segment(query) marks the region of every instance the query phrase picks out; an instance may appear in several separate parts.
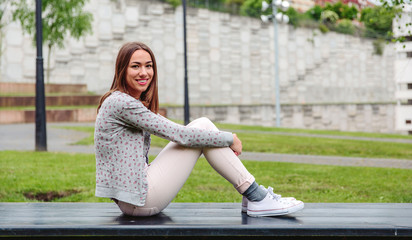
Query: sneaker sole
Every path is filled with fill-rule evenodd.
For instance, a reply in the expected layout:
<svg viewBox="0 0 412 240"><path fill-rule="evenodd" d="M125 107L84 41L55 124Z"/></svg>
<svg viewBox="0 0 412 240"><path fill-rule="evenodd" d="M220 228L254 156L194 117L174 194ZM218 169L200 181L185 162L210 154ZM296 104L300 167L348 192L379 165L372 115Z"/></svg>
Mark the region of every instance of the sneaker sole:
<svg viewBox="0 0 412 240"><path fill-rule="evenodd" d="M241 210L242 213L247 213L247 204L243 204L243 200L242 199ZM287 198L297 200L295 198L291 197L287 197Z"/></svg>
<svg viewBox="0 0 412 240"><path fill-rule="evenodd" d="M298 211L303 209L304 207L304 203L302 202L298 204L286 209L279 209L267 210L255 211L251 210L247 210L247 215L252 217L256 217L275 216L280 216L290 214Z"/></svg>

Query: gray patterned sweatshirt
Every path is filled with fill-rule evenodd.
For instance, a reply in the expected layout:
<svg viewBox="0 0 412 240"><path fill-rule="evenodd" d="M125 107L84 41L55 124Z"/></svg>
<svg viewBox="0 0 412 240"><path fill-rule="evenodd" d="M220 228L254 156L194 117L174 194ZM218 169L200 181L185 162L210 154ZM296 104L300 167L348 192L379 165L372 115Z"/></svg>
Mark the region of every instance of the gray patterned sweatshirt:
<svg viewBox="0 0 412 240"><path fill-rule="evenodd" d="M150 111L139 101L127 94L119 92L113 92L103 103L96 118L94 139L96 159L96 188L95 195L99 197L114 198L132 204L139 206L144 206L148 188L146 176L146 172L148 161L148 153L150 146L150 133L188 147L225 147L230 146L233 142L233 137L231 133L220 131L213 131L183 126L175 123L161 116Z"/></svg>

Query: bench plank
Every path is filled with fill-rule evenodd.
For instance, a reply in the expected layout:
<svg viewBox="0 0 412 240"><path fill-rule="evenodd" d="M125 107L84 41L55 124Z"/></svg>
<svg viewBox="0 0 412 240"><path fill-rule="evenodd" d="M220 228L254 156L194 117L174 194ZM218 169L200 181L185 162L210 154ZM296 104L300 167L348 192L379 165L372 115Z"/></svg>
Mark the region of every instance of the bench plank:
<svg viewBox="0 0 412 240"><path fill-rule="evenodd" d="M152 217L131 217L123 215L114 203L0 203L0 237L17 236L23 237L28 236L170 236L291 236L335 236L364 237L383 236L392 237L407 236L412 237L412 204L408 203L309 203L305 204L305 209L290 215L281 217L269 217L253 218L248 216L240 211L240 203L173 203L160 214Z"/></svg>

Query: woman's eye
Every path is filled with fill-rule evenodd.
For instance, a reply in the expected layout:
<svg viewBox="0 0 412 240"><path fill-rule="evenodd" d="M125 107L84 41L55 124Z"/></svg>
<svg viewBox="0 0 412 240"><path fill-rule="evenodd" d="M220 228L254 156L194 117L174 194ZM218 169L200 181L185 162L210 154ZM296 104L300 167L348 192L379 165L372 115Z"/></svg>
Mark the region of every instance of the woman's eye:
<svg viewBox="0 0 412 240"><path fill-rule="evenodd" d="M149 68L152 68L152 65L148 65L145 67Z"/></svg>
<svg viewBox="0 0 412 240"><path fill-rule="evenodd" d="M136 65L132 65L131 68L138 68L140 66Z"/></svg>

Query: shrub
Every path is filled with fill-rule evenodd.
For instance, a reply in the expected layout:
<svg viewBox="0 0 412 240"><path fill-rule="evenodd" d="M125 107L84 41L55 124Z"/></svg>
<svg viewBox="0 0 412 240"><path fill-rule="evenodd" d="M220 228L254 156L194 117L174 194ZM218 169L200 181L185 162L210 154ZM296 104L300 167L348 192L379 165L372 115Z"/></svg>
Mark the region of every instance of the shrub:
<svg viewBox="0 0 412 240"><path fill-rule="evenodd" d="M316 5L310 9L305 13L312 18L314 20L319 21L321 19L321 15L323 10L321 6L317 5Z"/></svg>
<svg viewBox="0 0 412 240"><path fill-rule="evenodd" d="M381 56L383 55L384 47L384 43L386 42L382 39L377 39L373 41L374 53L375 54Z"/></svg>
<svg viewBox="0 0 412 240"><path fill-rule="evenodd" d="M388 9L381 6L377 6L373 8L366 8L361 11L361 17L360 19L364 24L366 28L365 32L365 36L374 38L379 37L389 38L392 30L392 23L393 19L398 11L399 10L393 9Z"/></svg>
<svg viewBox="0 0 412 240"><path fill-rule="evenodd" d="M335 12L331 10L324 10L321 15L321 21L324 23L332 24L336 23L336 22L339 18L338 14Z"/></svg>
<svg viewBox="0 0 412 240"><path fill-rule="evenodd" d="M299 25L300 20L300 16L298 15L300 15L294 8L290 8L288 9L283 13L286 14L289 18L289 24L293 25L294 27L298 27Z"/></svg>
<svg viewBox="0 0 412 240"><path fill-rule="evenodd" d="M351 34L352 36L355 32L355 27L352 23L351 20L347 19L343 19L338 22L335 28L335 31L346 34Z"/></svg>
<svg viewBox="0 0 412 240"><path fill-rule="evenodd" d="M332 5L333 4L328 3L325 5L324 10L329 10L334 12L338 15L339 19L348 19L352 20L356 18L357 16L358 11L354 6L350 7L348 5L344 4L340 1L336 3Z"/></svg>
<svg viewBox="0 0 412 240"><path fill-rule="evenodd" d="M269 14L269 11L264 13L261 12L261 10L262 0L247 0L241 5L240 10L240 14L246 16L256 17L260 17L261 14ZM271 13L271 9L269 7L269 9Z"/></svg>
<svg viewBox="0 0 412 240"><path fill-rule="evenodd" d="M319 23L319 29L322 33L326 33L330 31L330 30L325 24L321 23L320 25Z"/></svg>

